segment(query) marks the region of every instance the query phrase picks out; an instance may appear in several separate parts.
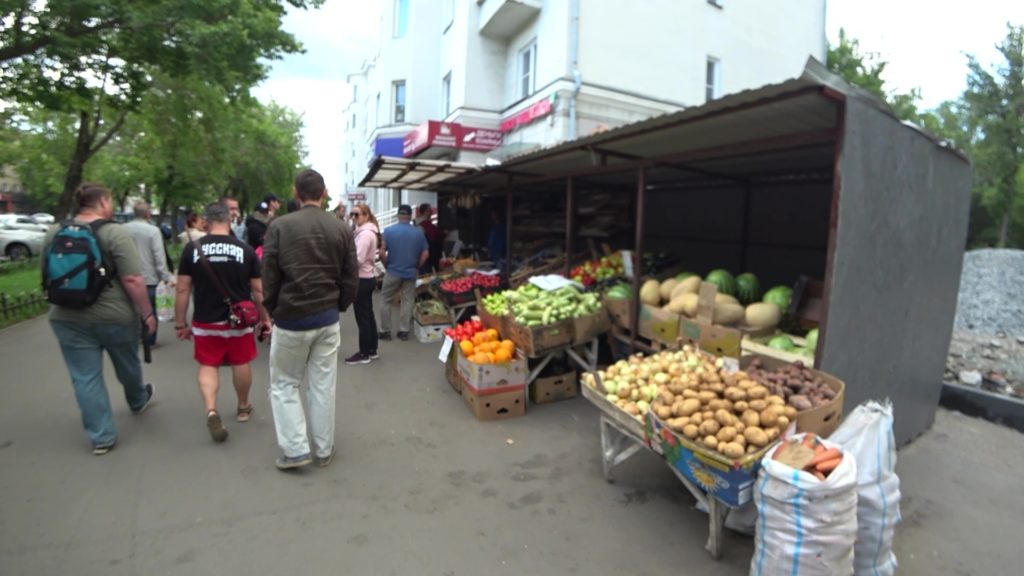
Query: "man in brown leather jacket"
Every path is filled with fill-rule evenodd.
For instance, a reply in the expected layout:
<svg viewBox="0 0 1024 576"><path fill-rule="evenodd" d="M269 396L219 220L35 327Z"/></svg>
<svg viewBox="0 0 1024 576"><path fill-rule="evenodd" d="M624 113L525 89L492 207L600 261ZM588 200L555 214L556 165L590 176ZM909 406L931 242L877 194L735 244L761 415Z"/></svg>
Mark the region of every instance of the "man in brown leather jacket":
<svg viewBox="0 0 1024 576"><path fill-rule="evenodd" d="M270 393L278 443L284 454L275 463L281 470L305 466L315 461L320 466L328 466L334 454L335 396L337 377L337 357L340 340L339 315L354 302L358 286L358 269L352 232L341 221L321 208L327 192L322 176L314 170L304 170L295 179L295 196L301 207L295 212L274 219L269 226L264 244L263 265L264 303L275 323L270 355ZM304 376L308 382L309 428L312 439L312 447L307 432L306 416L299 390Z"/></svg>

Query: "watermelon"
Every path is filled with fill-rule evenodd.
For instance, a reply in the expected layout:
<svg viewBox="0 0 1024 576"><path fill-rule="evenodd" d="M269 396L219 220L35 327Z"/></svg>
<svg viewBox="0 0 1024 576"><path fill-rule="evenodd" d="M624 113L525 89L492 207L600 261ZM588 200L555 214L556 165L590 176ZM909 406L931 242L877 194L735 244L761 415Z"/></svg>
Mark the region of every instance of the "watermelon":
<svg viewBox="0 0 1024 576"><path fill-rule="evenodd" d="M783 311L784 315L788 310L790 306L793 291L791 287L780 285L772 288L765 293L762 299L763 302L776 304Z"/></svg>
<svg viewBox="0 0 1024 576"><path fill-rule="evenodd" d="M741 303L745 305L758 301L761 297L758 278L753 274L748 272L736 276L737 296Z"/></svg>
<svg viewBox="0 0 1024 576"><path fill-rule="evenodd" d="M679 281L685 280L687 278L691 277L696 276L696 274L688 271L683 271L685 272L681 272L675 276L675 279Z"/></svg>
<svg viewBox="0 0 1024 576"><path fill-rule="evenodd" d="M734 296L736 292L736 282L733 276L727 271L723 269L717 269L711 271L707 276L704 281L711 283L716 285L719 293Z"/></svg>
<svg viewBox="0 0 1024 576"><path fill-rule="evenodd" d="M769 342L768 347L775 349L790 352L794 351L796 347L794 343L790 337L785 335L774 336Z"/></svg>
<svg viewBox="0 0 1024 576"><path fill-rule="evenodd" d="M614 300L630 299L632 296L632 289L628 285L618 284L608 290L607 297Z"/></svg>

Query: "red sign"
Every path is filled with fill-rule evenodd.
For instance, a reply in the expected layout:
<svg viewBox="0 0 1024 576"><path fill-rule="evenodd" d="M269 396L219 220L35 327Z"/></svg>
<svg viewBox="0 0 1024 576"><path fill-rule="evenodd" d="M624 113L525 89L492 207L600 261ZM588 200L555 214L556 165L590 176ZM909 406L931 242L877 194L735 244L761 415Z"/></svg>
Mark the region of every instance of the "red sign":
<svg viewBox="0 0 1024 576"><path fill-rule="evenodd" d="M447 123L432 120L418 126L403 138L403 157L410 157L429 147L438 147L479 151L487 151L495 149L502 144L502 131L468 127L456 123Z"/></svg>
<svg viewBox="0 0 1024 576"><path fill-rule="evenodd" d="M501 132L508 132L522 125L528 124L536 120L553 112L555 99L554 93L552 96L536 102L525 110L518 114L502 122L501 127Z"/></svg>
<svg viewBox="0 0 1024 576"><path fill-rule="evenodd" d="M347 199L351 202L365 202L367 196L363 193L347 193Z"/></svg>

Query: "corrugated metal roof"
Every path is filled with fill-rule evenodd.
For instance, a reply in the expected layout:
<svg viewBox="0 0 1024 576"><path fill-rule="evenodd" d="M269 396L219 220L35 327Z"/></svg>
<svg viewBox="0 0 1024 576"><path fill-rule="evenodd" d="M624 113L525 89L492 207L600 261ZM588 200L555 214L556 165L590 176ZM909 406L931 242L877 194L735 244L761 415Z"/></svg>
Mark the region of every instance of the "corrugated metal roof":
<svg viewBox="0 0 1024 576"><path fill-rule="evenodd" d="M887 104L869 92L850 85L827 70L823 64L810 57L802 75L798 78L729 95L701 106L640 121L608 131L509 158L500 165L448 180L434 189L455 191L461 188L489 189L508 186L510 174L516 187L543 180L587 173L587 177L608 184L635 182L635 178L621 176L621 171L640 166L652 168L647 180L657 179L666 168L675 181L697 181L717 178L751 181L784 177L787 172L808 174L829 170L834 159L840 104L844 98L857 98L896 118ZM946 149L952 147L917 127L910 126Z"/></svg>
<svg viewBox="0 0 1024 576"><path fill-rule="evenodd" d="M359 186L374 188L394 188L414 190L421 190L435 187L449 179L478 172L481 167L472 164L438 160L410 159L380 156L376 158Z"/></svg>

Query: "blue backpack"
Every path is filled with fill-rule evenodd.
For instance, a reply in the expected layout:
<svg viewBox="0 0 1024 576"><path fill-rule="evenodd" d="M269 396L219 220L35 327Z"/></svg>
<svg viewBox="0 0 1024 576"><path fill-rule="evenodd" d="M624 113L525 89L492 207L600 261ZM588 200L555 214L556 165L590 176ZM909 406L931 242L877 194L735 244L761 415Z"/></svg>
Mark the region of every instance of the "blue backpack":
<svg viewBox="0 0 1024 576"><path fill-rule="evenodd" d="M58 306L79 309L92 305L98 298L100 294L111 282L115 273L113 266L107 264L100 246L97 235L99 228L112 221L100 219L85 225L77 224L70 220L63 222L43 256L43 289L46 293L48 302Z"/></svg>

